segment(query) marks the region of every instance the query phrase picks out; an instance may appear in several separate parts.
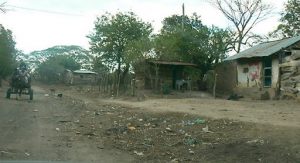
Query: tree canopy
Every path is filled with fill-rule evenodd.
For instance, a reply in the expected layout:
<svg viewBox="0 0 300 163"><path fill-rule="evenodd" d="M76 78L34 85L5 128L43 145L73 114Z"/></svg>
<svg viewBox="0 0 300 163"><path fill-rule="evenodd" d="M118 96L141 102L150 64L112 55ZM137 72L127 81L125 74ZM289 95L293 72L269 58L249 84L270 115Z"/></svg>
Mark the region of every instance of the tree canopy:
<svg viewBox="0 0 300 163"><path fill-rule="evenodd" d="M274 32L270 33L270 36L276 38L284 38L296 36L300 34L300 1L298 0L288 0L286 4L285 5L285 9L281 14L280 24L279 24L277 28Z"/></svg>
<svg viewBox="0 0 300 163"><path fill-rule="evenodd" d="M15 61L15 55L17 51L16 52L15 46L15 42L13 38L12 31L5 29L0 23L0 81L11 73L13 69Z"/></svg>
<svg viewBox="0 0 300 163"><path fill-rule="evenodd" d="M157 59L162 60L175 61L179 61L193 63L197 64L202 70L204 72L211 68L213 64L222 61L226 56L226 52L228 52L229 43L230 39L229 31L225 30L212 26L213 27L208 27L202 24L200 17L195 14L191 17L185 16L173 15L173 16L165 18L163 22L163 26L161 32L157 36L155 42L155 50L157 54Z"/></svg>
<svg viewBox="0 0 300 163"><path fill-rule="evenodd" d="M80 64L77 62L76 62L74 58L66 55L59 55L48 58L45 62L44 62L39 65L37 71L43 82L44 81L49 83L53 82L57 82L59 81L61 76L65 70L66 69L72 70L72 71L76 70L80 68Z"/></svg>
<svg viewBox="0 0 300 163"><path fill-rule="evenodd" d="M95 23L94 32L87 37L90 38L90 43L91 47L90 50L95 54L97 54L97 58L101 60L104 64L113 69L117 68L117 71L120 73L122 66L124 70L129 69L129 65L125 62L125 50L126 46L133 42L141 39L142 38L149 37L153 29L152 28L151 24L144 22L136 16L133 12L129 12L123 13L119 12L118 14L112 15L108 13L100 17L98 17Z"/></svg>

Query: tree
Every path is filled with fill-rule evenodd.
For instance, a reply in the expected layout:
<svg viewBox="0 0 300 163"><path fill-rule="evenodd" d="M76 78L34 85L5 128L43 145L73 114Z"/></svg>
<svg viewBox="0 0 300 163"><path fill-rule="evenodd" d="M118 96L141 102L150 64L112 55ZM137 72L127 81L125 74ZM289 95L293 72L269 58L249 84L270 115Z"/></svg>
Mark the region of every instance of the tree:
<svg viewBox="0 0 300 163"><path fill-rule="evenodd" d="M234 30L231 31L231 35L233 36L232 47L238 54L241 50L242 46L248 44L252 38L256 38L258 36L250 32L257 24L266 19L269 14L271 13L272 7L271 5L263 3L262 0L212 0L213 5L222 12L227 19L234 25Z"/></svg>
<svg viewBox="0 0 300 163"><path fill-rule="evenodd" d="M45 62L44 62L40 64L37 70L43 82L44 81L49 83L54 82L58 82L61 78L61 76L65 70L66 69L72 70L76 70L80 68L80 64L76 62L74 58L66 55L59 55L48 58Z"/></svg>
<svg viewBox="0 0 300 163"><path fill-rule="evenodd" d="M300 34L300 1L298 0L288 0L286 4L285 5L285 11L281 13L281 20L280 18L281 23L279 24L277 28L274 32L270 33L270 36L276 38L283 38L296 36Z"/></svg>
<svg viewBox="0 0 300 163"><path fill-rule="evenodd" d="M6 29L0 24L0 87L1 85L1 80L10 74L11 74L12 71L15 63L15 55L16 51L15 46L15 42L13 38L12 32L10 30Z"/></svg>
<svg viewBox="0 0 300 163"><path fill-rule="evenodd" d="M125 52L126 46L133 42L145 37L149 37L153 29L150 24L146 23L141 20L132 12L126 13L117 13L116 15L112 15L108 13L100 17L98 17L95 23L94 32L89 35L91 48L90 49L93 53L97 55L98 62L102 62L106 65L112 70L117 69L117 74L120 82L122 83L125 76L128 72L130 67L129 63L125 61ZM122 69L123 71L122 76L121 73Z"/></svg>
<svg viewBox="0 0 300 163"><path fill-rule="evenodd" d="M163 22L163 27L160 34L156 37L155 44L155 48L157 55L157 59L171 61L180 61L192 63L197 64L203 73L212 68L213 64L221 61L225 58L227 51L228 53L229 42L231 39L228 31L215 27L208 27L202 24L200 17L195 14L191 17L175 15L165 18Z"/></svg>
<svg viewBox="0 0 300 163"><path fill-rule="evenodd" d="M126 47L124 53L124 59L125 63L131 65L132 67L132 68L136 69L139 68L135 66L139 65L142 61L143 62L147 59L154 58L155 56L153 51L154 45L153 38L145 37L143 37L138 40L130 42Z"/></svg>

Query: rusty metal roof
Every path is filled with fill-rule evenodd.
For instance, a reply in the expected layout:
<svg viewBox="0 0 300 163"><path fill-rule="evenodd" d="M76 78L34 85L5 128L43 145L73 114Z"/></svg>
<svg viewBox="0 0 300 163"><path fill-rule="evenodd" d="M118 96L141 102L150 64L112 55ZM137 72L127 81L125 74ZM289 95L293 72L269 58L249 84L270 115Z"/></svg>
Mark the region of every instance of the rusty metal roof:
<svg viewBox="0 0 300 163"><path fill-rule="evenodd" d="M280 40L263 43L260 44L252 47L232 56L230 56L224 60L235 60L240 58L244 58L261 57L269 56L273 54L274 54L282 49L286 48L300 41L300 36L296 36L296 37L289 38Z"/></svg>
<svg viewBox="0 0 300 163"><path fill-rule="evenodd" d="M79 74L98 74L95 72L83 69L79 69L81 70L77 70L72 73Z"/></svg>
<svg viewBox="0 0 300 163"><path fill-rule="evenodd" d="M148 61L148 62L156 64L165 65L175 65L190 66L198 66L196 64L183 62L176 62L162 61Z"/></svg>

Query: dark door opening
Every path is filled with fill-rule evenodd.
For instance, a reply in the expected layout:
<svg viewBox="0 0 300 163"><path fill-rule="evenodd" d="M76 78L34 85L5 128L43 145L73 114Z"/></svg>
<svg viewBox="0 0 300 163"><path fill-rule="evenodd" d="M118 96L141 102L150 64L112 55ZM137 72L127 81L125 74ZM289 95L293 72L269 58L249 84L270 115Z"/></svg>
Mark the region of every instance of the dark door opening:
<svg viewBox="0 0 300 163"><path fill-rule="evenodd" d="M263 62L263 81L264 87L271 87L272 83L272 59L270 58L265 58Z"/></svg>

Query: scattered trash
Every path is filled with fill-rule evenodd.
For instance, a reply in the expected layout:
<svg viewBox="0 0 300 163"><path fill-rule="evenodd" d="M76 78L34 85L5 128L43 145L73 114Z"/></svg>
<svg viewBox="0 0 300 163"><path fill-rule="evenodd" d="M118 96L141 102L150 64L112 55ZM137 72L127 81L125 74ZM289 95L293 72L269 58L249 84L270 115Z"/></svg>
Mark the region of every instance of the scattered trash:
<svg viewBox="0 0 300 163"><path fill-rule="evenodd" d="M79 120L77 120L73 122L78 123L79 123Z"/></svg>
<svg viewBox="0 0 300 163"><path fill-rule="evenodd" d="M134 155L135 154L139 156L143 156L144 155L143 152L140 152L134 151Z"/></svg>
<svg viewBox="0 0 300 163"><path fill-rule="evenodd" d="M192 146L197 144L198 142L195 138L189 137L188 137L184 139L184 144L187 145Z"/></svg>
<svg viewBox="0 0 300 163"><path fill-rule="evenodd" d="M172 132L171 128L167 127L166 130L170 132Z"/></svg>
<svg viewBox="0 0 300 163"><path fill-rule="evenodd" d="M144 119L139 119L140 122L144 121L142 120Z"/></svg>
<svg viewBox="0 0 300 163"><path fill-rule="evenodd" d="M48 97L50 95L48 94L44 94L45 97Z"/></svg>
<svg viewBox="0 0 300 163"><path fill-rule="evenodd" d="M263 145L264 144L264 140L260 139L255 139L253 140L248 141L245 143L250 144L258 144Z"/></svg>
<svg viewBox="0 0 300 163"><path fill-rule="evenodd" d="M81 134L82 133L78 131L74 132L77 134Z"/></svg>
<svg viewBox="0 0 300 163"><path fill-rule="evenodd" d="M195 154L195 152L193 151L189 151L190 154Z"/></svg>
<svg viewBox="0 0 300 163"><path fill-rule="evenodd" d="M1 154L10 154L10 152L4 151L0 151Z"/></svg>
<svg viewBox="0 0 300 163"><path fill-rule="evenodd" d="M206 121L204 119L198 118L194 120L192 120L182 121L183 125L187 126L191 126L197 124L205 124Z"/></svg>
<svg viewBox="0 0 300 163"><path fill-rule="evenodd" d="M63 123L72 122L69 120L60 120L57 122Z"/></svg>
<svg viewBox="0 0 300 163"><path fill-rule="evenodd" d="M146 127L152 126L151 125L151 123L148 123L143 125Z"/></svg>
<svg viewBox="0 0 300 163"><path fill-rule="evenodd" d="M135 130L136 130L136 128L132 126L129 126L128 129L132 131Z"/></svg>
<svg viewBox="0 0 300 163"><path fill-rule="evenodd" d="M194 123L197 124L204 124L206 121L203 119L199 118L195 120Z"/></svg>
<svg viewBox="0 0 300 163"><path fill-rule="evenodd" d="M190 155L191 154L195 154L195 152L190 149L189 150Z"/></svg>
<svg viewBox="0 0 300 163"><path fill-rule="evenodd" d="M34 112L38 112L38 110L36 109L34 110L32 111Z"/></svg>
<svg viewBox="0 0 300 163"><path fill-rule="evenodd" d="M56 128L56 131L60 131L60 129L58 128Z"/></svg>
<svg viewBox="0 0 300 163"><path fill-rule="evenodd" d="M172 159L170 162L173 163L178 163L179 161L179 159L177 158Z"/></svg>
<svg viewBox="0 0 300 163"><path fill-rule="evenodd" d="M206 133L214 133L211 131L209 131L208 126L207 124L205 128L202 128L202 131Z"/></svg>
<svg viewBox="0 0 300 163"><path fill-rule="evenodd" d="M88 137L93 136L98 136L93 132L86 132L88 133L84 133L83 135L87 135Z"/></svg>
<svg viewBox="0 0 300 163"><path fill-rule="evenodd" d="M26 152L25 153L26 156L30 156L30 154Z"/></svg>
<svg viewBox="0 0 300 163"><path fill-rule="evenodd" d="M181 129L180 128L179 133L184 134L185 134L185 131Z"/></svg>

